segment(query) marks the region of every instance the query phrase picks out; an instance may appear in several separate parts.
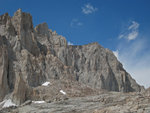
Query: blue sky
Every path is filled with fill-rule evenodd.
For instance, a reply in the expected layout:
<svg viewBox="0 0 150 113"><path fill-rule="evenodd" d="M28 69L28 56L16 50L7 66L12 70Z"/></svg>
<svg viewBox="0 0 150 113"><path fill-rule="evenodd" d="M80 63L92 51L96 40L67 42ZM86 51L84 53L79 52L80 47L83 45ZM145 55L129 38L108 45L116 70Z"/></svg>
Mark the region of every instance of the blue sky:
<svg viewBox="0 0 150 113"><path fill-rule="evenodd" d="M53 31L56 30L58 34L63 35L71 43L75 45L80 45L89 43L94 42L99 42L103 47L108 48L113 51L118 58L123 64L126 70L131 74L133 78L135 78L137 82L146 87L150 86L150 44L150 0L0 0L0 15L7 12L12 16L15 11L19 8L21 8L23 12L29 12L33 17L33 22L35 26L41 23L46 22Z"/></svg>

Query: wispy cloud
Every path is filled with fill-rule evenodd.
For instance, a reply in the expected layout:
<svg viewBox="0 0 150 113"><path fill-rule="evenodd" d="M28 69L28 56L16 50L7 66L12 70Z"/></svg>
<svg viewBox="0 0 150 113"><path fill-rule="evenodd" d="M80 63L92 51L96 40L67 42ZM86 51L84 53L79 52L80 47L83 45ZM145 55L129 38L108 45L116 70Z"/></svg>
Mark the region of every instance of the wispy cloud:
<svg viewBox="0 0 150 113"><path fill-rule="evenodd" d="M132 32L128 34L127 38L128 40L132 40L136 39L138 35L138 31L132 31Z"/></svg>
<svg viewBox="0 0 150 113"><path fill-rule="evenodd" d="M124 38L128 40L128 41L136 39L138 36L139 32L138 28L139 30L139 23L138 23L134 21L132 21L128 27L123 31L122 32L118 37L119 39Z"/></svg>
<svg viewBox="0 0 150 113"><path fill-rule="evenodd" d="M70 24L71 27L79 27L83 25L84 24L77 19L72 19L71 23Z"/></svg>
<svg viewBox="0 0 150 113"><path fill-rule="evenodd" d="M120 40L120 41L116 50L117 51L113 51L115 56L118 58L121 63L123 63L124 68L129 72L134 79L141 85L143 85L147 88L148 87L150 87L150 81L149 83L150 77L150 56L149 43L150 43L148 39L150 37L139 34L139 30L140 24L138 22L132 21L122 32L119 36L119 39L124 38L128 40L129 41ZM134 40L135 41L130 41L130 40ZM138 37L140 38L137 38Z"/></svg>
<svg viewBox="0 0 150 113"><path fill-rule="evenodd" d="M99 9L93 6L89 3L87 4L85 4L83 8L82 6L82 12L87 15L90 14L91 14L97 11Z"/></svg>
<svg viewBox="0 0 150 113"><path fill-rule="evenodd" d="M68 41L68 45L74 45L72 42Z"/></svg>
<svg viewBox="0 0 150 113"><path fill-rule="evenodd" d="M138 23L134 21L132 21L132 23L128 28L128 30L137 30L139 27L139 23Z"/></svg>
<svg viewBox="0 0 150 113"><path fill-rule="evenodd" d="M147 88L148 87L150 87L150 81L149 83L150 77L150 50L147 50L147 49L149 45L148 43L149 43L147 39L145 38L141 38L137 40L136 40L132 43L128 43L120 42L116 51L114 51L114 53L117 57L119 60L120 61L122 62L124 67L139 84L143 85Z"/></svg>

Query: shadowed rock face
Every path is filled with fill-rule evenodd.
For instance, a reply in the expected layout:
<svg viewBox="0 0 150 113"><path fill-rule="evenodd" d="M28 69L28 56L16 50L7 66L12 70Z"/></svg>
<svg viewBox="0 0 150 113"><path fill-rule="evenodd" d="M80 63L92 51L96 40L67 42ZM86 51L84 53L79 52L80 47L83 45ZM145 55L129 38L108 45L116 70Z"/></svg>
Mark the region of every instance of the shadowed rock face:
<svg viewBox="0 0 150 113"><path fill-rule="evenodd" d="M28 99L32 99L31 95L35 94L35 88L39 86L46 81L53 80L57 80L62 81L62 80L74 82L78 82L93 89L99 90L104 89L110 91L128 92L137 91L141 91L144 87L139 86L133 78L124 70L122 65L110 50L104 48L97 43L93 43L81 46L73 46L67 45L66 39L62 36L57 34L56 31L52 32L52 30L48 29L48 25L46 23L40 24L33 29L32 18L30 14L22 12L19 8L19 10L15 12L13 17L10 17L7 13L1 16L0 17L0 101L2 101L7 94L10 94L10 98L17 104L21 104Z"/></svg>
<svg viewBox="0 0 150 113"><path fill-rule="evenodd" d="M8 73L7 68L8 70L8 50L4 40L4 37L0 37L0 101L2 101L5 96L8 92L9 90L7 77Z"/></svg>

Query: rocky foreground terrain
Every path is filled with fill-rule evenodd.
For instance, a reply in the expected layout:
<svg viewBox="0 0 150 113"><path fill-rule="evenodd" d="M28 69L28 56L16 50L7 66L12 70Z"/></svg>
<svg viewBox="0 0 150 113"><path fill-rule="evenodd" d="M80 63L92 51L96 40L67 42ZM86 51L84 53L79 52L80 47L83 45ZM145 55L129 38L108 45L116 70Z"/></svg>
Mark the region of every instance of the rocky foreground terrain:
<svg viewBox="0 0 150 113"><path fill-rule="evenodd" d="M67 41L64 37L49 29L47 23L42 23L33 28L32 17L29 13L22 12L19 8L12 17L6 13L0 16L0 112L5 113L9 112L12 113L83 113L138 113L150 113L150 95L149 89L145 90L143 86L138 85L134 79L125 70L121 64L110 50L103 47L97 43L92 43L85 45L68 45Z"/></svg>
<svg viewBox="0 0 150 113"><path fill-rule="evenodd" d="M37 103L29 101L27 101L19 107L18 108L16 107L6 108L0 111L0 113L150 113L150 95L138 93L137 92L131 93L112 92L109 92L105 91L95 95L81 97L67 98L65 98L61 100L49 101L42 103Z"/></svg>

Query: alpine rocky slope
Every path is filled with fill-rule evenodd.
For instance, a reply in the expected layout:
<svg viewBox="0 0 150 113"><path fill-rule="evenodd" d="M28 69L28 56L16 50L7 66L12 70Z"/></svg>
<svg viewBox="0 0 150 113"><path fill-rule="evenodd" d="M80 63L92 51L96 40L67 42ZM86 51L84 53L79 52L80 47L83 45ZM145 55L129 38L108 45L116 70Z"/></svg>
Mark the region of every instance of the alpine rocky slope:
<svg viewBox="0 0 150 113"><path fill-rule="evenodd" d="M62 36L57 34L56 31L53 32L49 29L47 24L45 23L40 24L34 28L32 21L32 16L28 13L23 13L20 9L15 12L13 17L9 17L8 13L0 16L0 101L1 101L8 96L18 105L29 99L32 99L32 95L36 93L34 89L39 86L46 81L52 80L56 80L60 81L64 80L73 82L77 82L93 89L99 90L104 89L110 91L126 92L130 92L137 91L139 92L144 88L139 85L136 82L124 69L121 63L117 59L114 55L113 52L108 49L103 48L102 46L97 43L93 43L85 45L68 45L66 39Z"/></svg>

